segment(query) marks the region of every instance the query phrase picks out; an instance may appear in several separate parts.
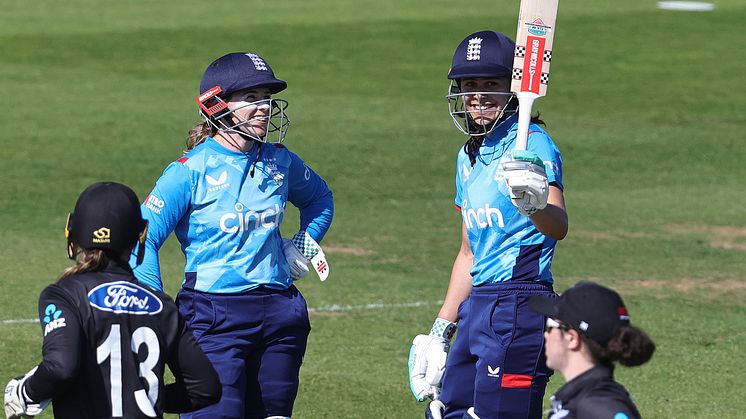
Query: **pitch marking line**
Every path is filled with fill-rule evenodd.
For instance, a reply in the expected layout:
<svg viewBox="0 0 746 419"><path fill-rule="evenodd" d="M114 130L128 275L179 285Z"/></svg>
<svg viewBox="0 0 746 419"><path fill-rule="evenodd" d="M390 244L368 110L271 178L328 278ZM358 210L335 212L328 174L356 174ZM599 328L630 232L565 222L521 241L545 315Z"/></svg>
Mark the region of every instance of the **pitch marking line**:
<svg viewBox="0 0 746 419"><path fill-rule="evenodd" d="M435 305L439 305L443 303L443 300L429 302L423 301L390 304L382 303L372 303L361 305L340 305L336 304L317 307L308 308L309 313L345 312L356 311L361 311L378 309L399 308L419 307ZM0 324L19 324L38 323L39 319L11 319L0 321Z"/></svg>

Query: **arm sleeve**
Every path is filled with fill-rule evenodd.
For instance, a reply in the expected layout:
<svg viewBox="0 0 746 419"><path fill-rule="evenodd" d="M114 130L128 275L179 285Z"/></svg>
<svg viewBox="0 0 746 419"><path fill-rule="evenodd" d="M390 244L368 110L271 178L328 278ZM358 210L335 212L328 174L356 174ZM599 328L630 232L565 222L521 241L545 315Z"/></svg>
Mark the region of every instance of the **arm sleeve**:
<svg viewBox="0 0 746 419"><path fill-rule="evenodd" d="M188 211L191 201L191 181L189 169L179 162L174 162L168 166L141 207L143 218L148 221L148 227L143 262L138 266L136 260L138 249L134 250L130 260L130 264L138 281L158 291L163 290L158 253L160 248L176 227L179 221Z"/></svg>
<svg viewBox="0 0 746 419"><path fill-rule="evenodd" d="M546 171L548 182L564 190L562 164L562 157L560 151L550 137L542 130L533 125L529 133L528 150L537 154L543 160Z"/></svg>
<svg viewBox="0 0 746 419"><path fill-rule="evenodd" d="M289 172L289 185L288 200L300 210L300 229L306 231L317 243L321 241L331 225L334 211L334 206L332 193L324 180L304 163L298 156L290 151L291 161Z"/></svg>
<svg viewBox="0 0 746 419"><path fill-rule="evenodd" d="M222 388L217 374L212 364L198 346L190 330L179 317L179 338L176 346L169 355L167 363L177 382L165 386L165 399L164 410L169 413L175 413L190 412L220 401Z"/></svg>
<svg viewBox="0 0 746 419"><path fill-rule="evenodd" d="M83 340L80 319L77 307L68 294L56 285L51 285L42 292L39 301L39 315L44 336L43 340L42 353L43 358L36 371L26 382L25 387L26 393L33 401L38 402L54 397L57 391L65 388L65 384L75 379L79 372L81 362L80 357Z"/></svg>

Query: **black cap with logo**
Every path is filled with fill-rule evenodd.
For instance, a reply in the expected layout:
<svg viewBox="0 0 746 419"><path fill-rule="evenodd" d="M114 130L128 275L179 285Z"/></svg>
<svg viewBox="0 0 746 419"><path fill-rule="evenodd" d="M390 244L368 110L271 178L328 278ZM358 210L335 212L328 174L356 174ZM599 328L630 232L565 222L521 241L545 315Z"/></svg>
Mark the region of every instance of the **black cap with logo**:
<svg viewBox="0 0 746 419"><path fill-rule="evenodd" d="M565 291L559 298L533 297L528 301L531 309L548 317L562 322L582 333L587 337L603 345L611 339L619 326L629 324L629 315L620 295L615 291L590 281L581 281Z"/></svg>
<svg viewBox="0 0 746 419"><path fill-rule="evenodd" d="M142 218L139 201L135 193L127 186L113 182L100 182L92 185L85 189L78 198L73 213L69 214L66 229L66 235L68 243L72 243L84 249L99 249L110 250L121 253L129 250L139 238L142 241L148 223ZM70 246L68 246L69 256L74 259L74 252L70 253Z"/></svg>

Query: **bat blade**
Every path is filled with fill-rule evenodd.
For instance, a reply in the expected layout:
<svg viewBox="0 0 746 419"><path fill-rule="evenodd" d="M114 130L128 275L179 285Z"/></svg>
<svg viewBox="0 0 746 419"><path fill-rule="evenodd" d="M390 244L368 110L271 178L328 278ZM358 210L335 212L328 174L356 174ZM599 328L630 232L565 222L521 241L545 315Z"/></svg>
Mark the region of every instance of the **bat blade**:
<svg viewBox="0 0 746 419"><path fill-rule="evenodd" d="M549 77L549 71L551 62L556 19L559 4L559 0L521 0L518 23L511 88L512 92L530 92L540 96L545 96Z"/></svg>
<svg viewBox="0 0 746 419"><path fill-rule="evenodd" d="M546 95L553 48L553 44L559 0L521 0L516 37L516 46L512 74L511 91L515 92L519 100L519 123L516 149L525 150L532 106L535 99Z"/></svg>

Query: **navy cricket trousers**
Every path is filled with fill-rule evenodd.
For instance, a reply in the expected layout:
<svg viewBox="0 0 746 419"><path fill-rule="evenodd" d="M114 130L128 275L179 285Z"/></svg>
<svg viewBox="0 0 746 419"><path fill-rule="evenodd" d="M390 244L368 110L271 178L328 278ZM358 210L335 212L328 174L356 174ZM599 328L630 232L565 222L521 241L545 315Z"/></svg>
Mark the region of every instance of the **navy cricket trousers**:
<svg viewBox="0 0 746 419"><path fill-rule="evenodd" d="M291 416L299 382L299 372L305 352L310 326L306 302L296 287L292 286L286 290L275 290L262 287L244 294L225 295L204 293L182 289L177 296L179 311L190 327L199 345L213 364L220 378L222 386L222 397L219 403L188 414L181 414L181 418L265 418L269 416Z"/></svg>
<svg viewBox="0 0 746 419"><path fill-rule="evenodd" d="M544 391L552 371L546 367L543 333L545 318L528 307L528 299L534 295L556 296L549 284L516 281L478 286L473 288L471 294L459 307L459 329L456 339L448 356L440 399L446 406L443 419L465 418L466 409L473 406L479 418L541 418Z"/></svg>

